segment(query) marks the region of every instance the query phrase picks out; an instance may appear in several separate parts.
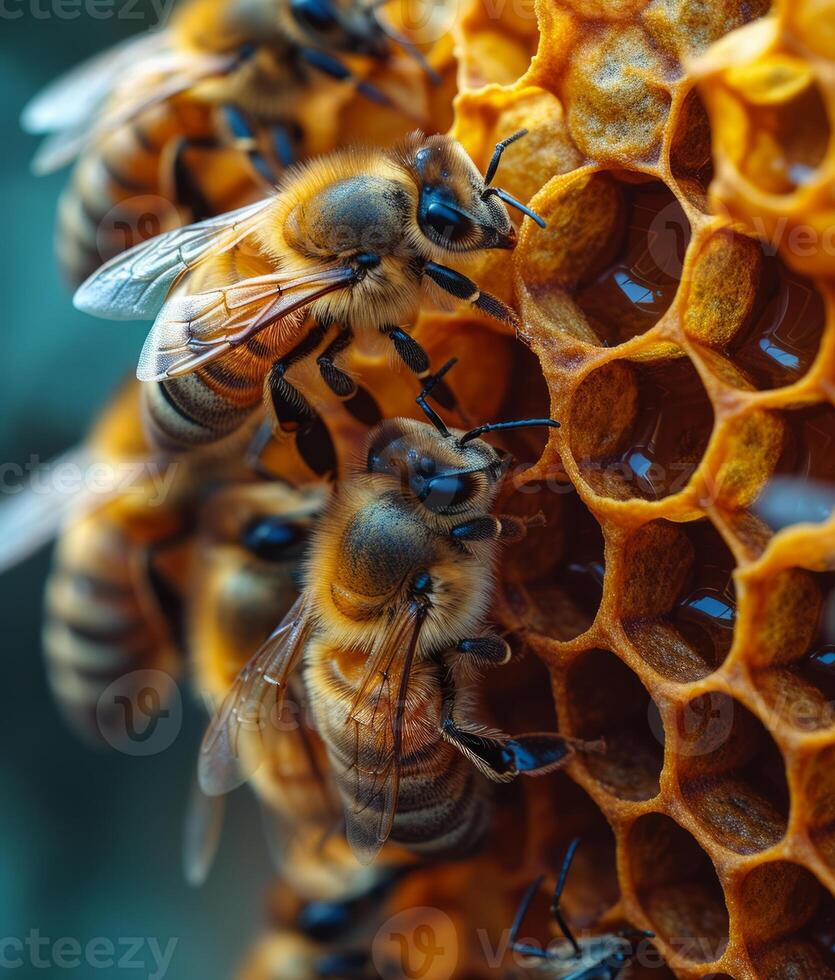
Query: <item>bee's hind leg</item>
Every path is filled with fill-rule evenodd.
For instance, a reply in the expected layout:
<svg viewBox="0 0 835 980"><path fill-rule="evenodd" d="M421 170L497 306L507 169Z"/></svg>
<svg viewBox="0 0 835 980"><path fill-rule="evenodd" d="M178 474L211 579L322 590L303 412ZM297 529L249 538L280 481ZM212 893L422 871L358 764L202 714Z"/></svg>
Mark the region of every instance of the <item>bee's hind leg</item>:
<svg viewBox="0 0 835 980"><path fill-rule="evenodd" d="M432 375L429 357L422 345L401 327L389 324L380 327L380 332L391 340L397 354L404 363L424 385L432 380ZM455 409L456 403L454 395L444 380L440 378L432 387L432 397L443 407L449 409Z"/></svg>

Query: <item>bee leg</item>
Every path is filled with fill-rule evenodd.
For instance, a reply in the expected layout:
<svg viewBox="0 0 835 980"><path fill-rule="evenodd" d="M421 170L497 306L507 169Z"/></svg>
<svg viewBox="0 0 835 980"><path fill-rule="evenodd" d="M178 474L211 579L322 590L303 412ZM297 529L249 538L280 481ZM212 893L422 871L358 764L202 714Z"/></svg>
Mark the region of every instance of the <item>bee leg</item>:
<svg viewBox="0 0 835 980"><path fill-rule="evenodd" d="M193 168L188 164L187 155L191 150L210 149L217 147L217 141L209 139L202 140L181 138L167 146L160 161L161 185L165 197L187 207L193 221L200 221L214 213L202 190Z"/></svg>
<svg viewBox="0 0 835 980"><path fill-rule="evenodd" d="M500 530L499 539L505 543L516 543L526 537L529 528L545 526L546 521L543 513L540 511L533 515L522 517L507 515L499 515Z"/></svg>
<svg viewBox="0 0 835 980"><path fill-rule="evenodd" d="M522 898L511 926L509 937L509 945L512 950L526 956L542 959L547 957L547 951L541 946L533 946L519 941L519 934L522 923L528 911L534 896L544 881L544 875L540 875L529 886Z"/></svg>
<svg viewBox="0 0 835 980"><path fill-rule="evenodd" d="M348 67L336 58L320 50L308 48L302 48L299 53L303 61L312 68L332 78L342 81L353 81L358 92L371 101L390 108L396 108L395 104L381 89L366 81L357 78Z"/></svg>
<svg viewBox="0 0 835 980"><path fill-rule="evenodd" d="M424 385L431 381L433 377L430 366L430 360L425 350L420 343L400 327L392 325L385 325L380 328L380 332L391 340L398 355L404 363ZM455 398L451 390L442 378L432 385L432 396L442 407L455 410L456 404Z"/></svg>
<svg viewBox="0 0 835 980"><path fill-rule="evenodd" d="M321 376L329 388L340 398L346 398L355 394L357 390L357 385L349 375L334 365L334 358L340 353L349 347L353 339L353 333L350 327L343 327L323 352L317 358L317 363Z"/></svg>
<svg viewBox="0 0 835 980"><path fill-rule="evenodd" d="M274 184L278 175L275 169L259 147L256 128L241 110L231 105L226 105L221 108L225 123L232 137L233 145L240 151L246 154L251 164L261 178L271 185ZM272 127L271 136L277 159L286 167L295 161L295 154L289 134L279 123Z"/></svg>
<svg viewBox="0 0 835 980"><path fill-rule="evenodd" d="M286 371L295 363L312 353L322 341L327 327L321 323L317 323L296 347L274 363L267 377L266 383L276 420L284 431L291 431L311 424L319 417L303 394L286 379Z"/></svg>
<svg viewBox="0 0 835 980"><path fill-rule="evenodd" d="M472 303L475 307L494 319L516 327L519 321L516 313L500 299L488 293L481 291L475 282L457 271L429 260L423 267L423 274L452 297Z"/></svg>
<svg viewBox="0 0 835 980"><path fill-rule="evenodd" d="M511 650L509 644L501 637L490 635L464 639L459 641L456 647L457 652L467 655L468 659L481 666L498 666L507 663L511 657Z"/></svg>
<svg viewBox="0 0 835 980"><path fill-rule="evenodd" d="M449 670L443 672L441 681L443 696L439 733L443 739L451 744L475 764L478 769L489 778L497 782L507 782L521 774L532 775L544 774L562 766L574 751L569 741L554 733L527 733L514 738L500 733L488 733L459 726L454 718L455 696L454 680Z"/></svg>

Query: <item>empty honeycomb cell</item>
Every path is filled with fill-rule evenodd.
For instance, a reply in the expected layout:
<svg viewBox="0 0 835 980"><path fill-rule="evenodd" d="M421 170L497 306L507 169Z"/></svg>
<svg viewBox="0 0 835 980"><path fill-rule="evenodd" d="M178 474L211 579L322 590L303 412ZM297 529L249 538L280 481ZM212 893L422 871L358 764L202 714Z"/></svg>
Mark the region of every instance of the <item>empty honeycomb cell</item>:
<svg viewBox="0 0 835 980"><path fill-rule="evenodd" d="M640 161L650 162L657 158L671 102L670 95L664 83L672 67L665 61L644 31L636 25L608 25L596 31L585 32L582 41L573 52L563 89L569 129L576 144L588 159L622 163L628 166Z"/></svg>
<svg viewBox="0 0 835 980"><path fill-rule="evenodd" d="M589 739L605 738L605 751L584 753L581 763L596 782L607 791L622 799L636 801L652 799L658 794L660 773L663 765L663 728L658 721L658 712L648 693L634 673L615 655L605 650L593 649L582 654L570 665L565 679L570 731L576 736Z"/></svg>
<svg viewBox="0 0 835 980"><path fill-rule="evenodd" d="M723 892L711 860L687 831L667 816L659 813L649 813L638 818L628 833L625 846L629 874L635 894L657 936L674 952L676 960L705 963L712 962L722 957L728 940L729 918Z"/></svg>
<svg viewBox="0 0 835 980"><path fill-rule="evenodd" d="M689 359L683 357L647 362L623 360L609 363L588 375L576 391L571 411L570 447L584 479L598 493L618 499L638 498L657 500L682 491L699 465L710 439L713 423L713 409L699 377Z"/></svg>
<svg viewBox="0 0 835 980"><path fill-rule="evenodd" d="M740 902L746 913L740 918L744 943L758 975L776 980L813 980L832 980L835 976L835 962L832 947L835 936L835 902L810 871L789 861L778 861L756 866L747 874L740 887Z"/></svg>
<svg viewBox="0 0 835 980"><path fill-rule="evenodd" d="M683 798L696 819L720 845L741 854L755 853L776 845L784 836L788 823L789 797L783 761L778 748L762 723L742 705L724 693L713 691L700 696L676 709L676 757L679 782Z"/></svg>
<svg viewBox="0 0 835 980"><path fill-rule="evenodd" d="M620 598L620 617L629 638L643 657L658 673L675 681L688 682L702 678L721 666L732 646L736 616L736 594L733 579L735 560L718 532L706 518L698 521L679 524L658 520L643 526L630 537L625 547L624 589Z"/></svg>
<svg viewBox="0 0 835 980"><path fill-rule="evenodd" d="M547 522L545 528L533 527L528 532L529 545L525 548L508 548L503 564L506 591L519 618L533 631L563 641L574 639L591 626L602 600L605 567L603 536L600 527L571 484L542 481L524 485L509 498L505 512L519 516L532 516L541 512Z"/></svg>
<svg viewBox="0 0 835 980"><path fill-rule="evenodd" d="M835 870L835 746L831 745L815 755L806 768L803 780L804 809L809 836L821 857L830 869Z"/></svg>

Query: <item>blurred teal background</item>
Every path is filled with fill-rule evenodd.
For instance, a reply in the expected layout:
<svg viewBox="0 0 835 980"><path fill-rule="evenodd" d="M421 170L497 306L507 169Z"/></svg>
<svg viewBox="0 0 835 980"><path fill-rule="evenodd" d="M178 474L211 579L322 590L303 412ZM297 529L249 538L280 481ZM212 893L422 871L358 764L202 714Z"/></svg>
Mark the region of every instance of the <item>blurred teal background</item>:
<svg viewBox="0 0 835 980"><path fill-rule="evenodd" d="M225 980L263 923L264 891L269 875L258 815L250 799L240 793L232 801L217 864L207 885L197 892L185 886L180 869L180 828L204 718L196 705L188 704L182 734L166 752L146 758L101 754L79 743L63 725L47 691L39 639L42 591L50 557L45 551L0 578L3 632L0 701L4 730L0 758L0 937L25 939L33 928L52 941L68 935L83 945L93 938L154 937L163 948L172 936L178 940L167 977ZM146 325L97 321L75 311L53 261L52 238L56 200L68 171L42 179L31 176L27 166L37 141L19 132L18 117L24 102L54 76L125 36L154 24L153 7L101 0L91 9L132 15L96 20L85 13L86 0L0 0L0 124L4 145L0 165L3 196L2 311L0 462L25 463L33 453L46 460L76 443L110 392L133 369ZM12 977L55 975L144 977L150 972L137 969L34 969L25 954L22 968L0 970Z"/></svg>

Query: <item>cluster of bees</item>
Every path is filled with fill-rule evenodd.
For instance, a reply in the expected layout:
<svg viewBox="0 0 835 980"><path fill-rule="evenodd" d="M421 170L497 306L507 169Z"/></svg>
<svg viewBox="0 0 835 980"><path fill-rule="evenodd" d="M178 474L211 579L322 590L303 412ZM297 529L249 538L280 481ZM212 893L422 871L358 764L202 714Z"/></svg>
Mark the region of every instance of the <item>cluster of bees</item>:
<svg viewBox="0 0 835 980"><path fill-rule="evenodd" d="M206 878L218 843L223 794L247 782L268 811L283 888L274 932L245 967L247 978L405 976L402 963L371 952L376 928L409 894L439 896L447 863L474 862L504 816L488 785L553 772L573 753L603 750L544 730L511 735L491 726L479 704L483 671L509 662L511 645L487 627L497 550L524 537L538 520L493 514L510 459L485 438L494 432L559 424L546 417L491 423L467 418L465 373L502 360L515 339L486 329L472 337L457 369L438 336L422 343L411 329L426 293L435 293L512 328L516 312L449 263L483 251L513 249L518 233L509 213L540 226L543 219L495 183L504 149L525 131L506 135L483 173L451 136L405 130L444 116L428 108L448 96L442 45L418 47L377 2L359 0L195 0L178 11L170 27L127 42L59 80L26 108L24 125L46 135L34 162L41 172L75 161L58 216L58 253L80 309L109 319L153 319L134 380L107 407L83 449L85 458L113 462L152 459L171 476L163 500L132 491L84 501L61 527L46 600L45 646L53 691L72 724L98 740L123 723L124 705L101 704L114 679L127 684L138 707L150 669L177 676L185 668L214 713L202 746L185 847L186 872L195 884ZM574 846L569 848L551 910L564 938L546 952L519 938L524 916L541 882L527 890L511 928L509 948L540 975L584 980L620 978L644 934L626 930L575 940L559 909ZM386 146L342 146L330 127L352 99L364 105ZM19 523L17 534L39 539L65 508ZM18 553L26 546L10 534L6 547Z"/></svg>

